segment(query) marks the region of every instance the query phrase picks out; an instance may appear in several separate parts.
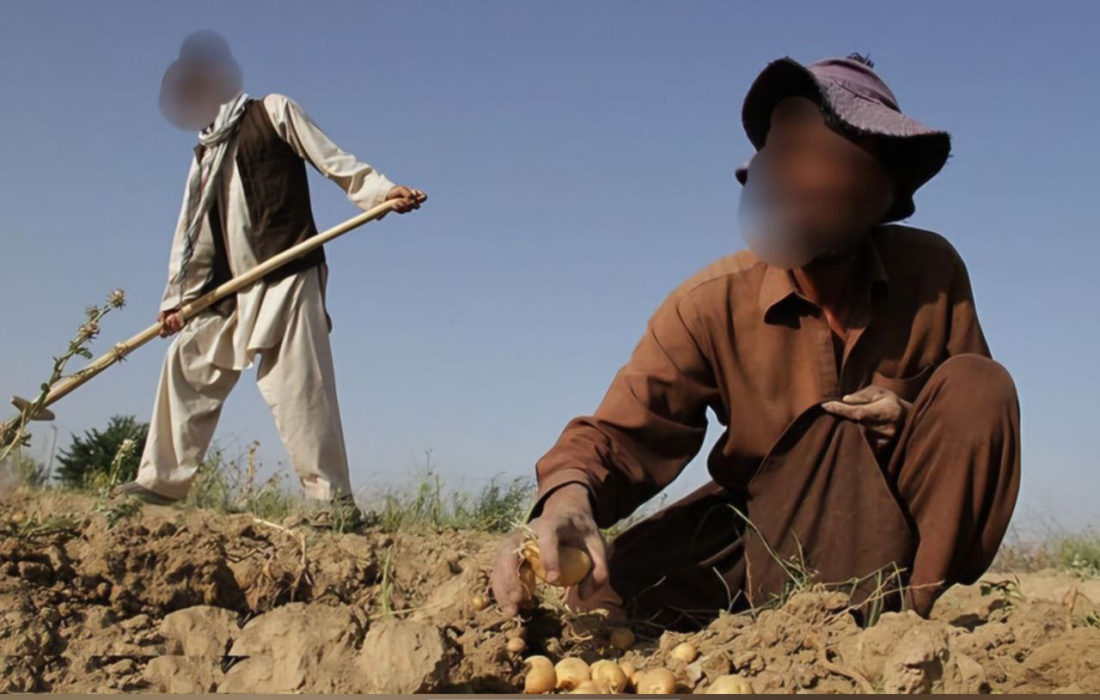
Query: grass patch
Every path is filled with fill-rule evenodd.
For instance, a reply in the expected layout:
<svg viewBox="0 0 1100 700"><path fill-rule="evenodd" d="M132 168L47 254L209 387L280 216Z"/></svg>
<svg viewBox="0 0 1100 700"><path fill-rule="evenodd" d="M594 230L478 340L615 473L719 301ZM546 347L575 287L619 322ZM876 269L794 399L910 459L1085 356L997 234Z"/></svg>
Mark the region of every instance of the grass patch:
<svg viewBox="0 0 1100 700"><path fill-rule="evenodd" d="M1071 572L1088 577L1095 577L1100 576L1100 533L1092 531L1087 531L1083 533L1063 536L1056 544L1056 557L1060 564Z"/></svg>
<svg viewBox="0 0 1100 700"><path fill-rule="evenodd" d="M472 530L501 533L511 530L515 523L521 520L529 508L534 490L532 479L517 478L507 482L495 477L478 492L453 491L446 488L440 475L431 468L429 462L429 466L413 484L404 491L392 490L383 496L378 512L382 529L386 532L409 531Z"/></svg>
<svg viewBox="0 0 1100 700"><path fill-rule="evenodd" d="M1024 540L1014 532L1010 533L1001 547L990 570L1001 572L1030 572L1051 569L1062 570L1083 577L1100 577L1100 533L1091 528L1076 532L1050 528L1040 539Z"/></svg>
<svg viewBox="0 0 1100 700"><path fill-rule="evenodd" d="M286 487L283 474L277 472L261 482L257 478L258 467L256 456L259 442L253 442L244 456L229 458L224 448L214 445L200 467L185 503L191 507L202 508L224 513L249 513L266 520L281 520L304 509L304 500Z"/></svg>

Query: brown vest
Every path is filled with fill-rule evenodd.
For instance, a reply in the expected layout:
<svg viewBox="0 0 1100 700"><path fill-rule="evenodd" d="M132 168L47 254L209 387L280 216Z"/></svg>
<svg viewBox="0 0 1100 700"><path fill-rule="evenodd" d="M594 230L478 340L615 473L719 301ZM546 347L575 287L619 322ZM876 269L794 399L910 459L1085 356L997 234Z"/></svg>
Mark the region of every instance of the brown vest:
<svg viewBox="0 0 1100 700"><path fill-rule="evenodd" d="M317 233L311 207L305 162L277 133L261 100L249 99L235 137L237 141L236 164L244 192L251 223L249 243L259 263L303 241ZM225 218L215 201L210 212L210 222L215 241L214 277L207 286L207 291L229 280L230 274L224 238ZM270 283L325 262L323 247L313 251L286 264L265 276L264 280ZM232 308L232 303L219 304L219 312L225 313ZM195 149L195 158L201 159L204 147L200 144Z"/></svg>

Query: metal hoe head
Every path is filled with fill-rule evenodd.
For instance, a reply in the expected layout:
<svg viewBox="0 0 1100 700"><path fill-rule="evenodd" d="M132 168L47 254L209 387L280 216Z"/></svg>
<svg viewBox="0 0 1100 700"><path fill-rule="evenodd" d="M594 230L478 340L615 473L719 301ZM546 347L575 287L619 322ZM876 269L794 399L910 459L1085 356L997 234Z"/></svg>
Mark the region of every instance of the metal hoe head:
<svg viewBox="0 0 1100 700"><path fill-rule="evenodd" d="M11 400L12 405L22 414L29 410L32 406L33 402L18 396L13 396ZM43 407L29 417L29 420L40 421L51 421L55 419L55 414L48 409Z"/></svg>

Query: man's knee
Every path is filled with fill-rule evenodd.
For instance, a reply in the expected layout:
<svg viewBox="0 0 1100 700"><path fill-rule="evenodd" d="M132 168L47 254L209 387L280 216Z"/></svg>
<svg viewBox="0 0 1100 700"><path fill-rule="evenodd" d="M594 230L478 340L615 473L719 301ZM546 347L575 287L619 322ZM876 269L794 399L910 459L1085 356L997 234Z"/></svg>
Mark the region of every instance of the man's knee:
<svg viewBox="0 0 1100 700"><path fill-rule="evenodd" d="M925 390L933 393L940 409L951 413L961 420L979 420L983 418L1015 413L1018 399L1015 385L1008 371L999 363L987 357L976 354L963 354L949 357L933 373Z"/></svg>

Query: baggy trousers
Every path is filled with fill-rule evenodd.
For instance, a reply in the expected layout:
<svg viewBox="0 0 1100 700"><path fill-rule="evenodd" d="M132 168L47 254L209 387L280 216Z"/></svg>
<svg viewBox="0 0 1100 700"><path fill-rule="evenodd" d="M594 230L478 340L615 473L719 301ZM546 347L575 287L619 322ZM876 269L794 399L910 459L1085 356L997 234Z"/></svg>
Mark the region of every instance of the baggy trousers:
<svg viewBox="0 0 1100 700"><path fill-rule="evenodd" d="M278 431L307 498L327 500L341 494L352 494L338 402L329 335L329 325L319 284L302 284L300 297L286 305L288 315L280 342L261 351L256 383L272 412ZM217 366L208 359L210 339L217 336L217 325L229 321L210 310L194 318L173 338L163 364L149 431L136 482L167 498L185 497L212 439L225 400L242 372Z"/></svg>
<svg viewBox="0 0 1100 700"><path fill-rule="evenodd" d="M614 615L647 620L672 629L691 629L704 624L721 611L766 605L810 572L817 581L853 592L853 606L866 612L872 604L888 609L910 608L926 616L939 595L953 583L974 583L989 567L1006 531L1016 502L1020 475L1019 405L1014 385L1006 369L979 354L949 357L933 372L913 404L891 454L880 464L859 425L813 407L798 417L775 444L743 492L732 492L713 481L626 530L608 545L609 584L583 600L574 586L567 595L567 602L576 609L608 608Z"/></svg>

